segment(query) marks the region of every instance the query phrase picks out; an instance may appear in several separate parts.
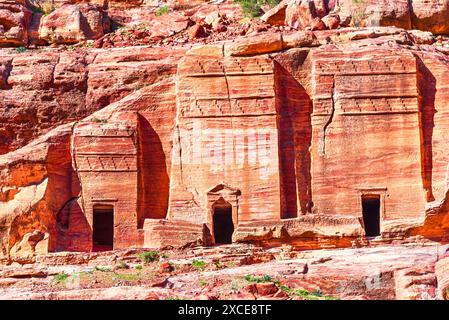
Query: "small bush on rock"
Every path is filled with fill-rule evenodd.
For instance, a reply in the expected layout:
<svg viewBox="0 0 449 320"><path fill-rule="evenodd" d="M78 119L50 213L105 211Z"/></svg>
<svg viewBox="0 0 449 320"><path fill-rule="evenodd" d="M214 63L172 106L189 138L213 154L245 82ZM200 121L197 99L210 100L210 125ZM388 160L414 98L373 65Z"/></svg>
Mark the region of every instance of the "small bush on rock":
<svg viewBox="0 0 449 320"><path fill-rule="evenodd" d="M195 268L200 269L204 269L206 266L206 262L201 260L193 260L192 262L192 266Z"/></svg>
<svg viewBox="0 0 449 320"><path fill-rule="evenodd" d="M167 6L162 6L158 8L155 13L156 16L161 16L166 14L169 13L169 7Z"/></svg>
<svg viewBox="0 0 449 320"><path fill-rule="evenodd" d="M125 262L123 261L121 261L117 264L116 269L129 269L129 265Z"/></svg>
<svg viewBox="0 0 449 320"><path fill-rule="evenodd" d="M22 53L26 52L27 49L24 47L20 47L16 48L16 50L17 53Z"/></svg>
<svg viewBox="0 0 449 320"><path fill-rule="evenodd" d="M238 3L239 3L245 15L249 17L257 17L261 15L263 13L262 8L263 5L267 5L271 7L273 7L278 4L281 0L233 0Z"/></svg>
<svg viewBox="0 0 449 320"><path fill-rule="evenodd" d="M273 282L273 280L269 275L259 276L250 275L246 275L245 278L248 282L262 283L267 282Z"/></svg>
<svg viewBox="0 0 449 320"><path fill-rule="evenodd" d="M60 283L64 282L68 279L69 275L63 272L62 273L58 273L60 274L55 275L54 280L56 283Z"/></svg>
<svg viewBox="0 0 449 320"><path fill-rule="evenodd" d="M158 251L145 251L147 252L140 253L138 256L138 257L142 262L147 263L149 263L160 260L159 259L159 255Z"/></svg>
<svg viewBox="0 0 449 320"><path fill-rule="evenodd" d="M46 16L53 12L56 8L55 5L54 0L34 0L32 4L34 5L33 11L36 13L42 13Z"/></svg>
<svg viewBox="0 0 449 320"><path fill-rule="evenodd" d="M97 271L104 272L108 272L112 271L111 268L107 267L100 267L96 266L95 269Z"/></svg>

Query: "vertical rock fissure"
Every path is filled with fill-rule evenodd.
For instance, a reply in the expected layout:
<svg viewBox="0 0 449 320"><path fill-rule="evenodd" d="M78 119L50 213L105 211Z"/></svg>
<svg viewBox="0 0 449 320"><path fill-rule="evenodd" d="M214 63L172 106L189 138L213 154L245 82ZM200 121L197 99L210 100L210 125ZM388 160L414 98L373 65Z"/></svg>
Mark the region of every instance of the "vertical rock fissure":
<svg viewBox="0 0 449 320"><path fill-rule="evenodd" d="M81 181L81 177L78 171L78 166L76 160L76 154L74 140L74 132L75 128L79 121L75 121L71 129L70 146L71 154L72 156L73 166L79 181ZM85 207L84 199L83 194L82 185L80 182L79 186L80 188L80 192L81 204L83 212L86 212Z"/></svg>
<svg viewBox="0 0 449 320"><path fill-rule="evenodd" d="M4 78L4 87L6 88L10 88L12 87L8 84L8 80L13 67L12 62L13 62L12 58L11 60L8 60L5 65Z"/></svg>
<svg viewBox="0 0 449 320"><path fill-rule="evenodd" d="M69 225L69 217L67 217L67 221L62 221L64 222L58 221L58 220L62 212L70 203L71 202L78 200L80 197L81 196L75 196L77 197L72 197L67 200L60 208L57 212L55 216L57 220L55 221L60 224L59 225L63 231L66 231L68 229Z"/></svg>
<svg viewBox="0 0 449 320"><path fill-rule="evenodd" d="M227 73L226 72L225 59L224 45L222 50L223 52L223 66L222 64L223 70L224 78L226 86L227 97L229 105L229 107L231 111L230 120L231 128L231 132L233 135L233 112L231 102L230 91L228 77ZM235 153L236 147L234 136L232 139L233 148L232 152ZM233 157L234 160L236 157L236 156L234 153Z"/></svg>
<svg viewBox="0 0 449 320"><path fill-rule="evenodd" d="M319 154L323 157L326 153L326 137L327 129L332 122L334 117L335 109L335 97L336 93L335 82L335 78L334 76L332 85L331 104L331 113L330 113L328 121L326 123L323 128L322 135L322 140L320 144Z"/></svg>
<svg viewBox="0 0 449 320"><path fill-rule="evenodd" d="M177 124L176 127L178 141L179 149L179 156L180 162L179 160L180 170L180 175L181 183L184 184L183 173L182 155L181 135L180 131L179 124Z"/></svg>
<svg viewBox="0 0 449 320"><path fill-rule="evenodd" d="M55 74L56 68L60 62L61 58L60 59L60 55L58 55L57 60L53 66L51 67L53 68L51 74L51 84L52 88L54 86L55 78Z"/></svg>

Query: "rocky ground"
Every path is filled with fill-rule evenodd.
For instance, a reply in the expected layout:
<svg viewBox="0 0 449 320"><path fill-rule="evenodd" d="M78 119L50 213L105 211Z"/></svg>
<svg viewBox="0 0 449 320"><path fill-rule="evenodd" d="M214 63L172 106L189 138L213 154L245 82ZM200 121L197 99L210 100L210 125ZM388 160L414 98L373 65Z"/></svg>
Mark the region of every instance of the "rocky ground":
<svg viewBox="0 0 449 320"><path fill-rule="evenodd" d="M201 247L189 249L150 251L135 249L98 253L57 253L38 257L35 264L20 265L15 263L0 267L0 299L166 299L294 299L300 300L345 299L434 299L441 298L440 286L441 274L435 271L435 263L449 251L449 245L415 245L309 251L298 251L286 246L264 249L250 245L231 245L215 247Z"/></svg>

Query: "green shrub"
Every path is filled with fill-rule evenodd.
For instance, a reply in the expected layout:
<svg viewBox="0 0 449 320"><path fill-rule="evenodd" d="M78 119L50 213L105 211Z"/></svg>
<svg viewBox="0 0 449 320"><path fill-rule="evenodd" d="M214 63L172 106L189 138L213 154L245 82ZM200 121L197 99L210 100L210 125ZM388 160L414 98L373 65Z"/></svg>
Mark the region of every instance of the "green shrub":
<svg viewBox="0 0 449 320"><path fill-rule="evenodd" d="M169 9L170 10L168 6L165 5L160 7L156 10L155 15L157 16L161 16L166 14L169 13Z"/></svg>
<svg viewBox="0 0 449 320"><path fill-rule="evenodd" d="M231 285L231 291L236 292L240 289L239 288L237 284L238 283L233 282Z"/></svg>
<svg viewBox="0 0 449 320"><path fill-rule="evenodd" d="M322 297L323 295L323 294L321 290L322 289L315 289L312 293L312 295L319 297Z"/></svg>
<svg viewBox="0 0 449 320"><path fill-rule="evenodd" d="M261 283L268 282L274 282L274 279L268 275L261 276L247 275L246 274L245 279L249 282Z"/></svg>
<svg viewBox="0 0 449 320"><path fill-rule="evenodd" d="M359 10L355 10L352 12L350 25L353 27L360 28L358 27L363 27L363 23L366 16L364 10L362 9L357 9Z"/></svg>
<svg viewBox="0 0 449 320"><path fill-rule="evenodd" d="M91 119L92 122L99 123L107 123L107 119L100 119L95 117Z"/></svg>
<svg viewBox="0 0 449 320"><path fill-rule="evenodd" d="M116 274L114 275L115 279L129 281L134 281L139 280L140 277L139 274Z"/></svg>
<svg viewBox="0 0 449 320"><path fill-rule="evenodd" d="M351 17L350 26L355 27L362 27L363 25L364 20L366 17L365 11L366 7L365 3L364 5L364 0L352 0L354 6L351 10Z"/></svg>
<svg viewBox="0 0 449 320"><path fill-rule="evenodd" d="M136 264L135 269L140 271L141 269L142 271L142 265L137 265Z"/></svg>
<svg viewBox="0 0 449 320"><path fill-rule="evenodd" d="M121 261L117 264L116 269L129 269L129 265L125 262L123 261Z"/></svg>
<svg viewBox="0 0 449 320"><path fill-rule="evenodd" d="M22 53L26 52L27 49L24 47L20 47L16 48L16 50L17 53Z"/></svg>
<svg viewBox="0 0 449 320"><path fill-rule="evenodd" d="M56 276L55 274L54 280L56 283L60 283L64 282L68 279L69 275L64 272L60 273L59 272Z"/></svg>
<svg viewBox="0 0 449 320"><path fill-rule="evenodd" d="M204 269L206 266L206 262L201 260L194 260L196 259L193 260L191 265L195 268L200 269Z"/></svg>
<svg viewBox="0 0 449 320"><path fill-rule="evenodd" d="M319 289L314 290L313 292L309 292L308 290L302 289L293 290L289 289L292 290L288 293L290 294L298 296L308 300L339 300L339 298L338 297L324 296L321 290Z"/></svg>
<svg viewBox="0 0 449 320"><path fill-rule="evenodd" d="M56 7L54 1L55 0L33 0L35 1L30 1L34 7L33 8L33 12L38 13L42 13L46 16L48 15L56 9Z"/></svg>
<svg viewBox="0 0 449 320"><path fill-rule="evenodd" d="M284 292L288 294L292 293L292 289L289 287L285 285L278 283L277 285L279 289L280 289Z"/></svg>
<svg viewBox="0 0 449 320"><path fill-rule="evenodd" d="M200 279L198 282L198 283L200 287L203 287L207 285L207 281L204 279Z"/></svg>
<svg viewBox="0 0 449 320"><path fill-rule="evenodd" d="M164 300L186 300L184 298L176 297L168 297Z"/></svg>
<svg viewBox="0 0 449 320"><path fill-rule="evenodd" d="M262 12L262 8L261 10L262 5L267 5L271 7L273 7L278 4L281 0L235 0L233 1L239 3L245 15L249 17L259 17Z"/></svg>
<svg viewBox="0 0 449 320"><path fill-rule="evenodd" d="M272 282L281 290L290 296L297 296L307 300L339 300L339 298L330 296L324 296L320 289L316 289L312 292L302 288L298 289L293 289L268 275L261 276L247 275L246 274L245 279L249 282L261 283L268 282Z"/></svg>
<svg viewBox="0 0 449 320"><path fill-rule="evenodd" d="M101 267L95 266L95 270L97 271L104 272L110 272L112 271L111 268L107 267Z"/></svg>
<svg viewBox="0 0 449 320"><path fill-rule="evenodd" d="M40 7L33 7L32 10L34 13L44 13L42 8Z"/></svg>
<svg viewBox="0 0 449 320"><path fill-rule="evenodd" d="M140 253L138 256L138 257L142 262L147 263L149 263L160 260L159 259L159 252L157 251L145 251L147 252Z"/></svg>

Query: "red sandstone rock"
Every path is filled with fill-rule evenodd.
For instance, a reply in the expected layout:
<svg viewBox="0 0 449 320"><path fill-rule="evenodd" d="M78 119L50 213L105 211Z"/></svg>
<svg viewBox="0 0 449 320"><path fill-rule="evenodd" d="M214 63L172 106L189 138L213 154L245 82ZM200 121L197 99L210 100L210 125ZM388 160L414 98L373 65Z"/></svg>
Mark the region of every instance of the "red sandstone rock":
<svg viewBox="0 0 449 320"><path fill-rule="evenodd" d="M108 298L125 299L141 299L145 297L155 299L165 299L169 297L183 297L187 295L192 299L209 299L213 298L228 299L296 299L295 291L301 289L311 293L317 290L321 291L324 299L329 296L341 299L402 299L407 298L436 299L436 285L433 267L438 257L442 257L447 249L447 245L438 245L378 246L371 248L336 250L319 250L307 251L289 250L279 247L268 249L247 245L227 246L164 251L179 264L190 266L192 259L206 260L218 258L225 264L239 258L239 254L258 255L270 252L276 255L277 259L265 262L241 266L230 265L204 272L192 268L188 270L179 267L172 272L168 281L165 275L156 271L155 277L140 277L138 281L124 282L120 278L114 279L117 274L124 273L139 277L140 271L127 270L106 272L92 271L93 266L104 265L112 265L116 259L134 259L143 249L97 253L71 253L72 258L56 266L56 260L51 261L52 255L61 257L61 253L48 255L34 264L21 266L14 263L8 266L0 265L0 282L2 286L1 299L76 299L104 299ZM257 276L268 275L281 285L292 290L283 292L274 287L272 283L252 283L248 286L254 294L244 290L248 283L243 278L249 274ZM86 272L99 274L94 283L76 282L78 272ZM49 278L63 271L69 275L67 282L56 286ZM310 266L305 273L291 273L292 270L302 269L305 263ZM331 258L326 262L316 264L310 263L324 257ZM287 250L291 257L279 255ZM260 293L268 289L265 296ZM230 258L224 262L224 257Z"/></svg>
<svg viewBox="0 0 449 320"><path fill-rule="evenodd" d="M313 23L313 19L317 17L322 18L332 11L334 11L340 15L342 24L347 26L349 25L358 27L375 26L394 26L406 29L417 29L425 31L431 31L437 34L444 34L448 32L447 13L449 6L448 1L413 1L411 4L408 0L392 1L383 1L371 0L356 2L349 0L342 0L337 3L334 1L329 2L321 1L292 0L290 1L283 1L277 6L266 13L261 19L273 25L283 25L284 23L297 29L304 29ZM333 18L332 25L336 27L336 22Z"/></svg>
<svg viewBox="0 0 449 320"><path fill-rule="evenodd" d="M225 45L225 54L229 56L245 56L261 54L279 51L281 50L283 45L281 36L278 34L265 34L261 35L243 38L238 39L232 43Z"/></svg>
<svg viewBox="0 0 449 320"><path fill-rule="evenodd" d="M307 0L294 0L289 2L286 8L285 19L285 24L292 27L296 29L304 30L305 28L310 26L313 22L314 18L318 16L315 7L314 2Z"/></svg>
<svg viewBox="0 0 449 320"><path fill-rule="evenodd" d="M275 294L279 289L277 287L274 283L270 282L265 282L267 283L259 283L255 284L255 291L258 295L263 296L267 296Z"/></svg>
<svg viewBox="0 0 449 320"><path fill-rule="evenodd" d="M170 12L169 14L154 18L150 23L151 27L153 31L153 36L164 36L176 34L185 30L189 27L195 23L189 17L181 13L177 12Z"/></svg>
<svg viewBox="0 0 449 320"><path fill-rule="evenodd" d="M199 38L203 38L207 36L207 32L206 31L202 25L197 24L195 25L189 29L189 38L192 39Z"/></svg>
<svg viewBox="0 0 449 320"><path fill-rule="evenodd" d="M332 14L326 16L321 19L327 28L332 30L338 28L340 23L340 18L338 14Z"/></svg>
<svg viewBox="0 0 449 320"><path fill-rule="evenodd" d="M109 31L110 23L106 13L99 7L91 4L83 4L79 5L65 5L55 10L47 16L43 17L39 29L39 38L49 43L66 44L71 44L86 40L93 40L99 38Z"/></svg>
<svg viewBox="0 0 449 320"><path fill-rule="evenodd" d="M28 44L28 27L30 23L32 15L32 12L26 8L25 1L18 1L2 0L0 3L0 47L11 46L24 46Z"/></svg>
<svg viewBox="0 0 449 320"><path fill-rule="evenodd" d="M350 25L358 27L365 26L395 26L407 29L411 29L411 8L408 0L386 1L368 0L355 3L351 0L342 0L338 2L336 10L340 16L343 25Z"/></svg>
<svg viewBox="0 0 449 320"><path fill-rule="evenodd" d="M218 33L223 32L225 32L227 29L226 25L222 24L217 24L214 28L213 30Z"/></svg>
<svg viewBox="0 0 449 320"><path fill-rule="evenodd" d="M412 3L413 14L411 19L413 28L425 31L430 31L436 34L447 34L449 31L449 1L446 0L440 1L433 0L429 1L421 0L414 0Z"/></svg>
<svg viewBox="0 0 449 320"><path fill-rule="evenodd" d="M311 25L311 30L314 31L319 30L323 30L327 29L327 27L326 25L320 18L316 17L313 21Z"/></svg>
<svg viewBox="0 0 449 320"><path fill-rule="evenodd" d="M261 17L261 21L262 20L272 25L284 26L285 22L286 14L287 2L288 1L284 0L279 3L279 4L268 11Z"/></svg>
<svg viewBox="0 0 449 320"><path fill-rule="evenodd" d="M395 277L396 299L401 300L425 300L432 299L436 294L435 289L437 281L433 266L420 267L416 267L407 268L396 271L394 277Z"/></svg>
<svg viewBox="0 0 449 320"><path fill-rule="evenodd" d="M168 262L162 262L159 267L161 272L168 273L172 271L173 271L173 266Z"/></svg>
<svg viewBox="0 0 449 320"><path fill-rule="evenodd" d="M55 250L57 239L57 224L56 213L68 200L77 195L76 181L72 184L72 173L70 151L70 143L71 125L53 131L26 147L1 158L0 163L0 179L2 188L13 188L17 190L13 198L5 202L0 202L0 209L2 216L0 221L4 231L0 233L2 241L2 255L21 261L29 261L36 252L43 253ZM43 249L40 244L44 239L46 243ZM51 237L46 238L45 233L49 233Z"/></svg>
<svg viewBox="0 0 449 320"><path fill-rule="evenodd" d="M429 1L421 0L410 2L405 0L397 1L378 1L370 0L361 2L356 4L351 0L339 1L338 8L338 12L342 19L343 24L347 24L351 23L356 26L394 26L407 29L417 29L425 31L430 31L436 34L444 34L448 32L449 28L448 19L449 2L445 0L443 1Z"/></svg>
<svg viewBox="0 0 449 320"><path fill-rule="evenodd" d="M222 26L228 24L229 22L225 14L221 14L220 12L216 11L208 15L204 18L204 22L208 25L213 29L215 30L216 29L221 25Z"/></svg>
<svg viewBox="0 0 449 320"><path fill-rule="evenodd" d="M319 42L314 33L309 31L300 31L284 36L283 37L283 45L285 49L304 47L311 47L318 46Z"/></svg>
<svg viewBox="0 0 449 320"><path fill-rule="evenodd" d="M435 268L435 273L437 278L438 284L438 297L441 299L448 300L449 298L449 261L448 257L443 257L436 263Z"/></svg>
<svg viewBox="0 0 449 320"><path fill-rule="evenodd" d="M414 42L418 44L426 44L430 45L434 43L435 42L435 38L434 36L431 32L427 32L418 30L411 30L407 32L412 36Z"/></svg>

